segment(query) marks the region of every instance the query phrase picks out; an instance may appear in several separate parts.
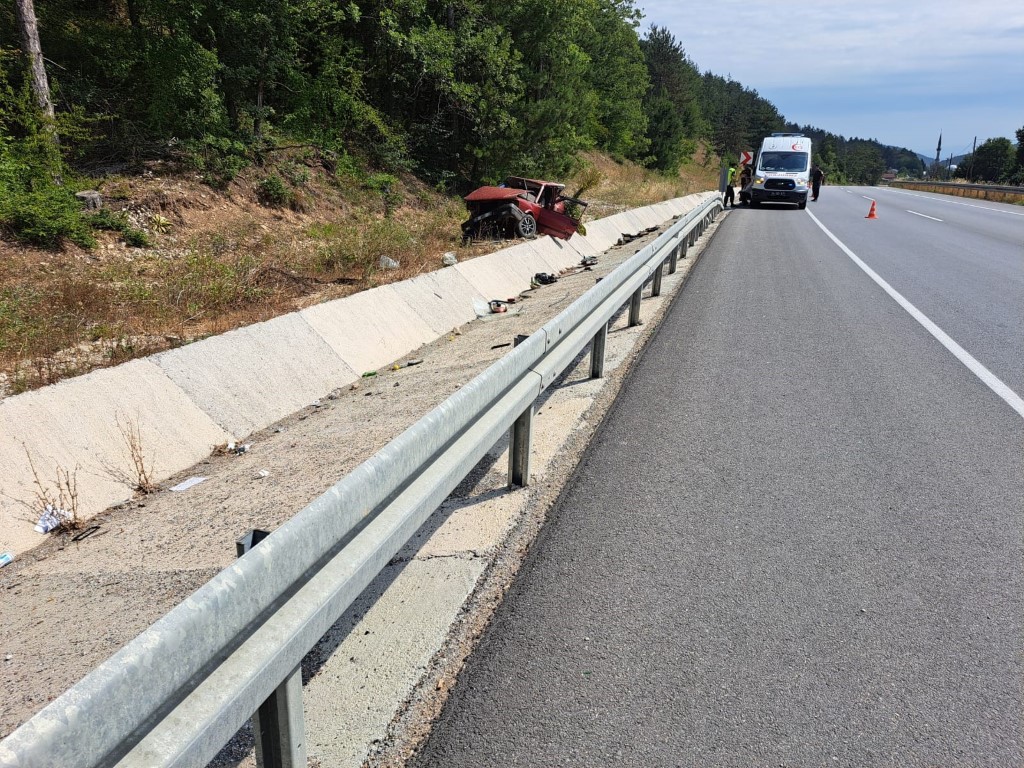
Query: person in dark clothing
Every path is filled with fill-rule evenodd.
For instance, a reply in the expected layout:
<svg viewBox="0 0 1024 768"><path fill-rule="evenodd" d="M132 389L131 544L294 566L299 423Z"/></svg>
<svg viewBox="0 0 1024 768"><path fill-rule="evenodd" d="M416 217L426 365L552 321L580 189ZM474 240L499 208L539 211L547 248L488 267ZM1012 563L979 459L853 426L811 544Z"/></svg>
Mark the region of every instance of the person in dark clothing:
<svg viewBox="0 0 1024 768"><path fill-rule="evenodd" d="M733 186L735 182L736 168L730 165L728 171L723 208L726 208L730 206L735 207L735 194Z"/></svg>
<svg viewBox="0 0 1024 768"><path fill-rule="evenodd" d="M741 204L749 204L751 196L750 190L752 181L752 171L749 164L744 164L739 176L740 188L739 198Z"/></svg>
<svg viewBox="0 0 1024 768"><path fill-rule="evenodd" d="M811 169L812 197L812 201L816 201L819 196L821 186L824 180L825 175L818 165L814 164Z"/></svg>

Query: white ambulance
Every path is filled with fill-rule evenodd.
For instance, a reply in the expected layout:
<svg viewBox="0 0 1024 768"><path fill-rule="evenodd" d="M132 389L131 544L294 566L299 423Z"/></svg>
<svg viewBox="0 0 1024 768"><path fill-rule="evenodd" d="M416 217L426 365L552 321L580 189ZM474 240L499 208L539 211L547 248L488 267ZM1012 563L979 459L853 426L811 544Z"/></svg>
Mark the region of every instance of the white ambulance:
<svg viewBox="0 0 1024 768"><path fill-rule="evenodd" d="M755 207L762 203L786 203L795 204L801 209L806 208L810 183L811 153L811 139L798 133L775 133L764 138L756 161L750 193L751 206Z"/></svg>

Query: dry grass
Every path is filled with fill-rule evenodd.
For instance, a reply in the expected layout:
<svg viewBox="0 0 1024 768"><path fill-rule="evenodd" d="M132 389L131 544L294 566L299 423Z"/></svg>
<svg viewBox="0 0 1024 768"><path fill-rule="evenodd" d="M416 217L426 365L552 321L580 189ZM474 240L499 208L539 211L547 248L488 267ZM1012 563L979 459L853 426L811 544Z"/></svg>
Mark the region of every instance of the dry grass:
<svg viewBox="0 0 1024 768"><path fill-rule="evenodd" d="M127 456L126 467L105 466L105 472L113 479L128 486L135 493L143 495L152 493L159 489L154 479L154 457L147 454L142 435L139 419L123 418L118 414L116 418L117 427L122 439Z"/></svg>
<svg viewBox="0 0 1024 768"><path fill-rule="evenodd" d="M0 396L24 391L100 367L112 365L324 301L440 268L443 253L456 250L461 261L505 245L485 242L462 248L459 225L466 215L461 200L444 197L409 176L385 194L357 182L333 179L321 168L284 159L280 177L291 179L289 205L271 208L260 203L259 176L254 171L237 179L226 192L217 192L181 175L107 178L99 187L112 206L124 210L132 226L146 232L153 248L128 248L115 232L97 232L101 245L91 253L71 246L60 252L30 250L0 241ZM569 192L586 185L587 220L712 187L717 183L717 168L701 155L676 178L666 178L594 153L586 156L579 172L566 182ZM381 269L382 255L400 263L398 269Z"/></svg>
<svg viewBox="0 0 1024 768"><path fill-rule="evenodd" d="M33 477L34 485L33 498L27 501L23 499L11 499L26 508L30 515L28 521L34 525L48 519L50 523L46 532L57 533L67 533L77 531L81 526L78 516L77 466L74 470L68 470L58 464L55 469L55 480L53 484L46 483L41 479L31 454L26 447L26 455Z"/></svg>

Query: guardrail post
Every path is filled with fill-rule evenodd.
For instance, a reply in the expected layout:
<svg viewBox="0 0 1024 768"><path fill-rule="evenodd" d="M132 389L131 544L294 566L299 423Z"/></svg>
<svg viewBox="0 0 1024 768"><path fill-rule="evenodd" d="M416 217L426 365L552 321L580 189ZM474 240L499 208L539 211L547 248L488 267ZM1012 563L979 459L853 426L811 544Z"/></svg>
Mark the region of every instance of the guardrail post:
<svg viewBox="0 0 1024 768"><path fill-rule="evenodd" d="M663 276L664 262L658 263L658 265L654 274L652 286L652 296L660 296Z"/></svg>
<svg viewBox="0 0 1024 768"><path fill-rule="evenodd" d="M530 463L530 452L532 425L532 421L534 413L534 404L532 404L518 417L511 427L509 459L509 487L525 487L529 485Z"/></svg>
<svg viewBox="0 0 1024 768"><path fill-rule="evenodd" d="M253 715L251 720L256 742L256 763L259 768L306 768L307 762L304 738L304 718L301 669L301 665L295 668ZM267 531L255 530L236 541L236 551L239 557L269 535Z"/></svg>
<svg viewBox="0 0 1024 768"><path fill-rule="evenodd" d="M635 291L631 298L629 316L629 327L633 327L641 324L640 313L643 286Z"/></svg>
<svg viewBox="0 0 1024 768"><path fill-rule="evenodd" d="M677 262L680 249L680 245L677 244L672 247L669 258L669 263L668 272L670 275L675 273L677 269Z"/></svg>
<svg viewBox="0 0 1024 768"><path fill-rule="evenodd" d="M256 712L253 717L253 726L256 737L256 763L259 768L305 768L307 764L304 736L304 718L302 694L301 666L298 666Z"/></svg>
<svg viewBox="0 0 1024 768"><path fill-rule="evenodd" d="M606 345L608 329L608 323L605 323L595 335L591 343L591 378L603 378Z"/></svg>

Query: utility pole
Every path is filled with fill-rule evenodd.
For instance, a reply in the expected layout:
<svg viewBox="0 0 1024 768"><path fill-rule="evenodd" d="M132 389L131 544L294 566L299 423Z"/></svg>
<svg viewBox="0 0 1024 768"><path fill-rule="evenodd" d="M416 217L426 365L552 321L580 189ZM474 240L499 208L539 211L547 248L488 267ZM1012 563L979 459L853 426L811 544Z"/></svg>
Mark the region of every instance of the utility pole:
<svg viewBox="0 0 1024 768"><path fill-rule="evenodd" d="M972 148L971 159L968 172L968 181L973 181L973 167L975 159L976 150L977 142L977 137L975 136Z"/></svg>

